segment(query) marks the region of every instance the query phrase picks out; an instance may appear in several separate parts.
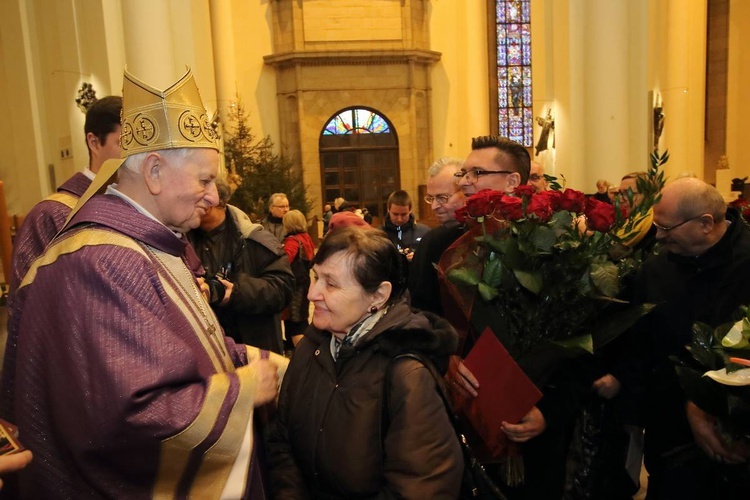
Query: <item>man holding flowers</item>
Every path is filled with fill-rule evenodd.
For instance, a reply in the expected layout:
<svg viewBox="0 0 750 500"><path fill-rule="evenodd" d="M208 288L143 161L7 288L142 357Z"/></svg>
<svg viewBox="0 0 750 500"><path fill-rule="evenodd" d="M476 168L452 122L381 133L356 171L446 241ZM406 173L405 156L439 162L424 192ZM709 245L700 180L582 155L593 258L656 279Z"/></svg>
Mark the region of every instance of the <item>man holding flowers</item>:
<svg viewBox="0 0 750 500"><path fill-rule="evenodd" d="M689 356L685 348L690 342L694 322L700 322L713 327L732 320L740 305L750 305L750 232L735 209L727 208L718 190L697 178L682 178L668 184L661 192L661 198L653 209L653 223L661 250L659 255L645 262L635 280L635 300L657 304L652 313L641 319L632 330L631 344L634 348L629 364L625 362L614 375L630 392L643 394L639 402L644 411L645 441L645 465L649 474L648 499L747 498L750 481L747 464L750 451L746 447L728 444L717 431L716 418L688 400L678 380L671 357L677 357L689 363Z"/></svg>
<svg viewBox="0 0 750 500"><path fill-rule="evenodd" d="M563 326L578 323L600 312L588 295L577 290L585 277L591 289L609 297L617 293L616 286L606 287L588 277L593 266L599 274L618 276L616 266L603 260L610 240L600 237L616 221L613 206L588 199L582 193L573 190L536 192L533 186L526 185L531 158L522 146L502 138L482 137L473 140L473 149L459 175L459 185L469 198L465 207L456 211L456 218L469 227L468 232L444 254L440 267L449 279L464 285L477 286L475 297L457 306L469 317L468 337L480 332L488 325L543 394L543 398L518 422L502 422L502 428L510 441L523 444L525 484L505 491L513 498L561 498L565 474L565 465L571 425L591 382L581 361L574 356L564 359L550 341L574 332ZM450 387L473 396L481 390L475 378L462 363L457 363L447 376ZM485 465L496 480L514 487L510 467ZM589 239L579 234L573 223L574 218L585 213L590 230L601 232ZM513 269L507 264L512 254L520 267ZM462 355L470 349L473 339L467 338ZM497 397L513 397L503 393Z"/></svg>

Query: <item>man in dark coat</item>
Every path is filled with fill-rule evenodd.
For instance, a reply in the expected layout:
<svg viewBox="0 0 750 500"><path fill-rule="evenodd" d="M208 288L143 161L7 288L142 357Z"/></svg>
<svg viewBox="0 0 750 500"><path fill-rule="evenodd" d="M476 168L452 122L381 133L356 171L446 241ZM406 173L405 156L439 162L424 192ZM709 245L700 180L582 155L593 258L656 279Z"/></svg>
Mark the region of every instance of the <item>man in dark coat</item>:
<svg viewBox="0 0 750 500"><path fill-rule="evenodd" d="M392 192L387 201L387 213L382 228L400 252L405 255L408 261L412 260L414 252L422 238L426 235L429 230L428 226L416 222L412 210L412 202L407 192L402 190Z"/></svg>
<svg viewBox="0 0 750 500"><path fill-rule="evenodd" d="M746 453L726 443L716 430L716 419L688 400L678 381L671 356L690 358L684 346L691 342L693 323L702 322L714 327L730 321L740 305L750 305L750 231L733 208L728 210L719 192L703 181L693 178L675 180L663 189L661 199L654 207L654 225L657 229L656 237L661 246L660 254L644 264L635 281L636 301L658 304L654 310L640 321L632 333L630 362L614 368L612 377L632 394L643 394L640 401L643 410L645 431L645 464L649 475L648 498L732 498L748 485Z"/></svg>
<svg viewBox="0 0 750 500"><path fill-rule="evenodd" d="M211 293L210 302L226 334L238 342L279 353L284 352L280 326L280 313L291 300L294 278L289 262L278 240L259 224L254 224L244 212L228 203L230 195L228 184L218 179L219 205L210 208L202 218L200 227L189 232L188 237L206 270L205 280Z"/></svg>
<svg viewBox="0 0 750 500"><path fill-rule="evenodd" d="M412 306L425 311L429 311L442 316L443 310L436 267L443 253L464 231L454 217L454 212L465 204L463 192L458 188L454 174L462 169L464 161L454 158L441 158L428 168L427 186L425 199L430 205L441 225L429 231L422 239L412 261L409 272L409 289Z"/></svg>

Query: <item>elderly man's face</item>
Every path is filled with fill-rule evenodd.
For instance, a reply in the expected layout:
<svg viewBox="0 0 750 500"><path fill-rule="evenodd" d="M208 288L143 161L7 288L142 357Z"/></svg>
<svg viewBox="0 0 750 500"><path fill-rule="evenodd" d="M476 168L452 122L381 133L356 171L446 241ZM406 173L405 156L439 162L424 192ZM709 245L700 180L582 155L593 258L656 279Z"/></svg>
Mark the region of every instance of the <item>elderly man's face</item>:
<svg viewBox="0 0 750 500"><path fill-rule="evenodd" d="M656 238L662 248L674 254L686 256L697 256L704 250L707 243L707 236L702 227L703 222L700 217L700 213L686 215L679 213L677 206L678 199L673 193L664 192L660 202L653 207L654 222L657 226ZM666 232L663 228L669 228Z"/></svg>
<svg viewBox="0 0 750 500"><path fill-rule="evenodd" d="M159 170L161 190L155 198L159 208L159 220L169 228L184 233L199 226L202 218L207 212L210 207L218 204L218 195L215 183L219 161L219 153L212 149L203 148L194 150L184 157L161 156Z"/></svg>
<svg viewBox="0 0 750 500"><path fill-rule="evenodd" d="M289 212L290 208L289 202L286 197L276 197L273 203L270 207L270 212L273 217L279 218L283 218L286 213Z"/></svg>
<svg viewBox="0 0 750 500"><path fill-rule="evenodd" d="M532 185L537 192L546 191L548 187L547 182L544 176L545 172L544 167L540 164L536 162L531 162L529 179L528 184Z"/></svg>
<svg viewBox="0 0 750 500"><path fill-rule="evenodd" d="M435 176L428 179L426 185L426 190L427 196L432 198L431 208L440 222L444 223L452 219L456 210L465 205L465 198L462 191L456 184L454 175L458 170L454 165L447 165ZM445 198L445 202L440 201Z"/></svg>
<svg viewBox="0 0 750 500"><path fill-rule="evenodd" d="M464 170L470 172L459 179L458 184L465 195L469 196L483 189L489 189L504 192L512 192L515 186L520 184L520 174L515 172L509 160L505 162L506 154L500 157L501 165L495 160L500 152L499 148L491 147L473 150L466 159L464 163ZM473 171L479 175L471 175ZM510 181L512 176L515 182Z"/></svg>

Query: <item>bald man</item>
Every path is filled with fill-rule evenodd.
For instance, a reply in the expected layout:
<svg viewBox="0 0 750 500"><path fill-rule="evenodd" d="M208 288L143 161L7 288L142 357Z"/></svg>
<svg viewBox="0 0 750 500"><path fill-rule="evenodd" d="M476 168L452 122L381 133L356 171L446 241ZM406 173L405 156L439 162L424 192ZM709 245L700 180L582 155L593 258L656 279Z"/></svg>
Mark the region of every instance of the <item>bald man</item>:
<svg viewBox="0 0 750 500"><path fill-rule="evenodd" d="M727 208L718 190L697 178L683 178L668 184L661 192L661 199L654 207L654 226L662 252L645 262L635 281L635 298L636 302L657 304L653 311L639 322L631 332L631 359L615 368L608 381L613 390L612 396L642 394L639 398L624 403L638 402L644 411L645 440L645 464L649 474L648 497L659 499L740 498L739 489L749 484L746 464L749 452L727 443L716 431L715 418L688 400L679 383L670 356L690 358L684 346L691 342L693 324L700 321L713 327L729 321L740 305L750 304L750 232L735 209Z"/></svg>
<svg viewBox="0 0 750 500"><path fill-rule="evenodd" d="M548 184L545 178L545 170L543 166L539 163L533 160L531 163L530 173L528 183L535 188L536 192L540 192L548 190Z"/></svg>

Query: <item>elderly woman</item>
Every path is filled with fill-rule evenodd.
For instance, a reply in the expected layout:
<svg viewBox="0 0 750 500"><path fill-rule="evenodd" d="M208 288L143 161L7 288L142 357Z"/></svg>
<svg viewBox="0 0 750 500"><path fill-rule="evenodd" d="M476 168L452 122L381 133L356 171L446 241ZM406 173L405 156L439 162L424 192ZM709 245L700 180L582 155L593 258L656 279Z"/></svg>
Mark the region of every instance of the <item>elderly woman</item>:
<svg viewBox="0 0 750 500"><path fill-rule="evenodd" d="M345 227L328 232L313 261L314 280L307 295L315 307L312 325L298 345L282 385L277 425L270 440L271 480L275 498L407 498L454 499L458 497L464 467L461 449L432 374L420 361L402 356L390 365L399 352L419 352L422 358L444 370L457 342L456 333L446 321L430 314L413 311L401 297L405 285L399 281L403 259L383 231L353 227Z"/></svg>

